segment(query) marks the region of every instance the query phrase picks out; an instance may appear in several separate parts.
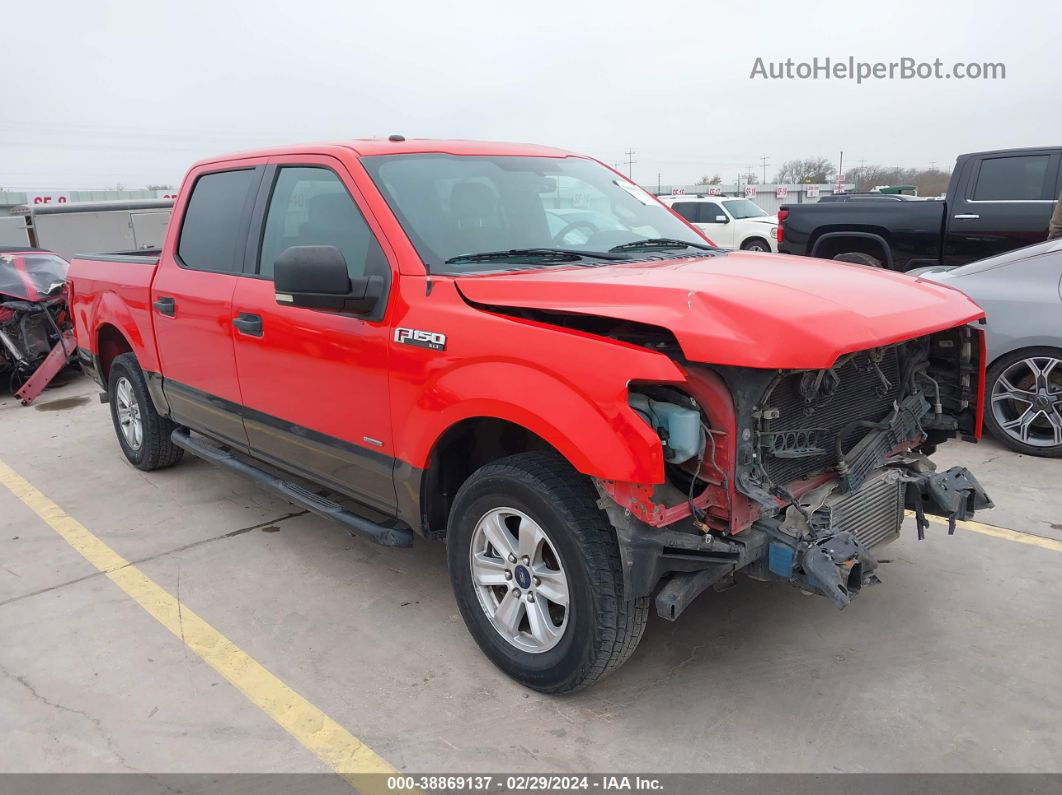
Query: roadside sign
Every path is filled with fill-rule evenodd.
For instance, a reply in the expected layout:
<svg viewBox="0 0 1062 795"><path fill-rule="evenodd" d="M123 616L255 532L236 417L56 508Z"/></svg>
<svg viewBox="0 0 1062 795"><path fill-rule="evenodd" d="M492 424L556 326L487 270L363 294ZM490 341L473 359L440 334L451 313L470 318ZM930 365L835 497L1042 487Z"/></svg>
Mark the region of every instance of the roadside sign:
<svg viewBox="0 0 1062 795"><path fill-rule="evenodd" d="M776 199L783 199L787 198L788 191L788 187L785 185L781 185L776 188Z"/></svg>
<svg viewBox="0 0 1062 795"><path fill-rule="evenodd" d="M721 187L717 186L710 186L708 189L708 195L715 196L722 195L722 191Z"/></svg>
<svg viewBox="0 0 1062 795"><path fill-rule="evenodd" d="M744 189L744 197L751 199L755 198L757 194L757 190L755 185L746 185Z"/></svg>
<svg viewBox="0 0 1062 795"><path fill-rule="evenodd" d="M820 194L820 190L818 186L814 185L808 185L805 189L805 194L806 198L813 199L819 198Z"/></svg>
<svg viewBox="0 0 1062 795"><path fill-rule="evenodd" d="M57 193L28 193L26 205L39 205L64 204L69 202L69 194Z"/></svg>
<svg viewBox="0 0 1062 795"><path fill-rule="evenodd" d="M671 195L685 195L686 193L685 188L679 187L673 187L671 190Z"/></svg>

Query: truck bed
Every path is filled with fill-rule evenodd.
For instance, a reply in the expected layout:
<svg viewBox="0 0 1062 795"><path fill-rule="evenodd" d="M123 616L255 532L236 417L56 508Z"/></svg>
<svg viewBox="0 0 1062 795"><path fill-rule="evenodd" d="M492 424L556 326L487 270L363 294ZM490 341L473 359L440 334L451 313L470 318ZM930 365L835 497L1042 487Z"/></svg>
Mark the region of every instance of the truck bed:
<svg viewBox="0 0 1062 795"><path fill-rule="evenodd" d="M920 265L934 264L939 259L944 230L946 203L938 200L885 202L869 200L845 202L783 205L782 210L788 210L789 214L784 223L784 237L778 248L783 253L832 258L836 252L830 242L840 233L864 236L867 241L879 239L886 243L889 254L884 266L901 271Z"/></svg>
<svg viewBox="0 0 1062 795"><path fill-rule="evenodd" d="M70 309L75 320L78 347L95 355L101 354L101 348L113 343L107 325L100 327L98 317L108 317L115 325L113 339L123 338L133 345L143 369L156 372L160 371L153 331L150 300L151 286L159 260L159 251L77 255L71 260L68 276ZM85 338L88 329L98 329L95 340Z"/></svg>

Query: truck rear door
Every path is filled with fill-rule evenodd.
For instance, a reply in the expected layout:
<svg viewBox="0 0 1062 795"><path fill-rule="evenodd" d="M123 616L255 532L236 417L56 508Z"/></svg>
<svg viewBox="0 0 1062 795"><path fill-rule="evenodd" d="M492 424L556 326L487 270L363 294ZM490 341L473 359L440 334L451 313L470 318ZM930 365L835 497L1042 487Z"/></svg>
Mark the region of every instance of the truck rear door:
<svg viewBox="0 0 1062 795"><path fill-rule="evenodd" d="M181 194L182 207L176 208L151 291L155 336L163 379L163 389L175 421L241 449L247 448L233 346L232 298L243 262L251 209L264 168L264 161L235 163L226 163L223 171L205 167L190 175L188 198Z"/></svg>
<svg viewBox="0 0 1062 795"><path fill-rule="evenodd" d="M392 472L394 464L388 385L389 328L382 317L387 298L380 300L380 310L374 318L335 314L277 303L272 277L274 260L290 246L333 245L344 255L350 276L379 274L391 282L391 266L381 244L381 237L347 168L335 158L316 156L289 156L272 161L261 186L248 246L247 277L240 279L233 298L232 313L239 323L234 339L236 360L245 411L245 424L252 454L390 514L397 505Z"/></svg>
<svg viewBox="0 0 1062 795"><path fill-rule="evenodd" d="M1050 216L1052 212L1059 164L1059 151L1054 149L1015 152L969 159L963 164L954 195L949 197L942 262L946 265L959 265L1045 240Z"/></svg>

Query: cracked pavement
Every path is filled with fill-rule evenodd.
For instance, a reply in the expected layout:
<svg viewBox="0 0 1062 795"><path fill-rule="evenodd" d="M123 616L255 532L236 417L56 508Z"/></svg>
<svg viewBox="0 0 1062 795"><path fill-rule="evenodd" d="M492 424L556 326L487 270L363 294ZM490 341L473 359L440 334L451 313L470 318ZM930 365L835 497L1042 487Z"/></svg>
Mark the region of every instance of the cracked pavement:
<svg viewBox="0 0 1062 795"><path fill-rule="evenodd" d="M384 550L262 492L248 482L192 459L161 473L137 473L121 459L107 413L83 378L42 395L41 403L88 394L93 400L59 411L37 411L0 397L4 460L149 577L179 599L253 657L400 769L420 772L643 771L1062 771L1062 696L1058 676L1062 553L961 531L951 538L937 525L920 544L911 529L883 555L882 580L844 611L792 589L738 579L736 588L702 596L675 625L652 617L640 648L625 667L595 687L567 698L547 697L520 688L490 666L467 634L452 600L442 545L419 542L412 550ZM9 492L0 493L0 772L288 772L324 770L323 765L92 567ZM978 520L1062 539L1062 462L1019 457L988 441L977 447L954 442L941 449L940 463L969 465L998 503Z"/></svg>

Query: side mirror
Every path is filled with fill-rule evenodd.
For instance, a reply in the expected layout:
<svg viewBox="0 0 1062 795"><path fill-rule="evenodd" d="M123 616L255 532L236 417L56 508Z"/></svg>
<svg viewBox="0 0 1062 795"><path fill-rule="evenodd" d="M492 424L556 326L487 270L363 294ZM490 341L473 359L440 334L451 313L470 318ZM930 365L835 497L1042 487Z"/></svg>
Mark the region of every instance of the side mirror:
<svg viewBox="0 0 1062 795"><path fill-rule="evenodd" d="M274 263L275 296L277 303L344 314L367 314L372 312L385 289L384 279L380 276L349 277L344 256L336 247L325 245L289 247L281 253Z"/></svg>
<svg viewBox="0 0 1062 795"><path fill-rule="evenodd" d="M715 216L715 222L725 224L729 223L729 217L723 214Z"/></svg>

